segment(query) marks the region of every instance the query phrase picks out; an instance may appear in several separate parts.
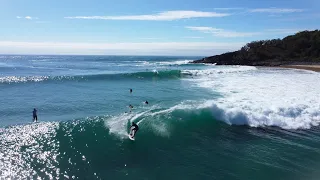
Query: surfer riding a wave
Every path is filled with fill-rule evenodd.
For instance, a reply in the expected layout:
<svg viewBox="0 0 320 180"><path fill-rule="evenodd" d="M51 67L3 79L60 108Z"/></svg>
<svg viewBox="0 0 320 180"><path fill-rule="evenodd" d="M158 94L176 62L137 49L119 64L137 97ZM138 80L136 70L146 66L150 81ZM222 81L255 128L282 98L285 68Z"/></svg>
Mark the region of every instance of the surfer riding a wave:
<svg viewBox="0 0 320 180"><path fill-rule="evenodd" d="M129 137L130 138L134 139L134 137L136 133L139 129L138 125L134 122L132 122L132 124L130 128L130 132Z"/></svg>

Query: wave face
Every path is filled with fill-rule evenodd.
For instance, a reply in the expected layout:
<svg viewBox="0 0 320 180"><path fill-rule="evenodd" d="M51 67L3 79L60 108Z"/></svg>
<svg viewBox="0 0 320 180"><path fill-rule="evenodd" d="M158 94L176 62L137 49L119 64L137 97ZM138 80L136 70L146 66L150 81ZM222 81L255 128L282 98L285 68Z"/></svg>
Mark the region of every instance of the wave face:
<svg viewBox="0 0 320 180"><path fill-rule="evenodd" d="M293 170L297 167L305 165L305 156L299 156L305 153L312 155L318 154L318 150L313 146L320 142L318 130L310 130L306 132L295 132L269 128L264 130L233 127L220 122L215 119L218 108L210 102L206 101L201 102L185 101L169 108L164 108L155 105L147 109L132 113L125 113L112 116L97 116L65 122L51 122L14 126L0 129L1 144L0 151L1 178L32 179L42 178L79 179L85 177L89 179L124 179L129 177L135 179L150 178L159 173L161 178L191 178L212 179L218 175L225 178L236 177L240 179L247 177L247 172L233 174L235 166L231 166L228 162L237 160L243 170L247 170L259 166L263 162L263 171L282 171L280 173L265 177L265 172L258 176L267 178L274 177L286 179L288 172L296 172L292 175L302 177L298 172ZM129 140L127 135L129 126L133 120L141 127L136 136L136 141ZM290 160L292 152L296 158ZM145 173L150 170L154 173ZM285 171L282 166L286 166ZM210 172L207 172L209 166ZM179 166L182 162L183 166Z"/></svg>

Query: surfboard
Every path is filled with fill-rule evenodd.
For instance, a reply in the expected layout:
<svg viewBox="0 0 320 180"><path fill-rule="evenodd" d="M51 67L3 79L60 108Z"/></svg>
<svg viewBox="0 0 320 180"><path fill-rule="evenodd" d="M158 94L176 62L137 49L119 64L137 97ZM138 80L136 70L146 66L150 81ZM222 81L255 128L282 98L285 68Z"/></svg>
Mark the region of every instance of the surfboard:
<svg viewBox="0 0 320 180"><path fill-rule="evenodd" d="M133 141L135 140L134 136L133 138L129 133L128 135L129 139Z"/></svg>
<svg viewBox="0 0 320 180"><path fill-rule="evenodd" d="M135 140L134 136L135 134L135 130L133 133L132 131L133 127L131 127L130 132L128 135L129 139L131 140Z"/></svg>

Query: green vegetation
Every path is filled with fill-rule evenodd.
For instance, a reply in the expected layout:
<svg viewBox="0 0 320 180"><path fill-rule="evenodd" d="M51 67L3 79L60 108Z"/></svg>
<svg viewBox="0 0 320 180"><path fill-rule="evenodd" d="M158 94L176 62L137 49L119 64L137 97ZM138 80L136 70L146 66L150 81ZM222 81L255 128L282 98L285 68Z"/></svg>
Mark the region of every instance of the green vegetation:
<svg viewBox="0 0 320 180"><path fill-rule="evenodd" d="M314 31L304 31L297 33L294 35L288 36L282 39L264 40L251 42L247 44L239 50L234 52L230 52L219 55L204 58L200 60L194 61L194 63L217 63L217 65L240 65L273 66L293 64L301 64L320 63L320 33L319 29Z"/></svg>

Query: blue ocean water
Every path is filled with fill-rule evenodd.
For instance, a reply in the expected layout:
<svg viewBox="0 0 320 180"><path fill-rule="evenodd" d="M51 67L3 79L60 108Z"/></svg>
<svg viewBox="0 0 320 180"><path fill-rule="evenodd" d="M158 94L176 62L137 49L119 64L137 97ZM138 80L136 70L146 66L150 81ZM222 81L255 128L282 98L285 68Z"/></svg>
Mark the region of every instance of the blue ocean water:
<svg viewBox="0 0 320 180"><path fill-rule="evenodd" d="M131 104L138 108L143 106L142 102L148 100L153 105L161 103L172 104L181 102L184 96L187 96L188 91L195 91L188 88L187 82L178 81L180 77L185 76L181 72L188 61L183 57L138 57L104 56L4 56L1 60L1 72L0 85L2 90L1 97L5 103L1 108L2 114L2 120L1 125L5 125L30 122L32 116L30 112L33 108L37 108L41 121L55 121L68 120L106 114L111 115L128 111L128 105ZM131 87L135 91L132 94L128 93ZM174 92L178 93L173 99L171 95ZM202 68L197 65L191 65L198 69Z"/></svg>
<svg viewBox="0 0 320 180"><path fill-rule="evenodd" d="M315 179L319 178L320 138L318 125L320 121L320 92L320 74L310 71L275 68L262 68L242 66L219 66L188 63L200 57L125 56L25 56L3 55L0 59L0 138L0 177L18 179L129 179ZM128 140L127 134L131 121L138 123L140 128L135 141ZM38 109L38 123L32 123L32 108ZM131 113L129 107L130 103L134 107ZM128 92L131 87L133 92ZM148 105L143 102L148 101Z"/></svg>

